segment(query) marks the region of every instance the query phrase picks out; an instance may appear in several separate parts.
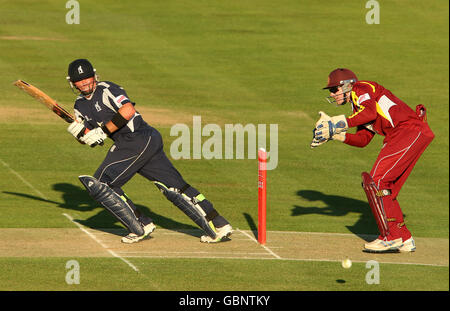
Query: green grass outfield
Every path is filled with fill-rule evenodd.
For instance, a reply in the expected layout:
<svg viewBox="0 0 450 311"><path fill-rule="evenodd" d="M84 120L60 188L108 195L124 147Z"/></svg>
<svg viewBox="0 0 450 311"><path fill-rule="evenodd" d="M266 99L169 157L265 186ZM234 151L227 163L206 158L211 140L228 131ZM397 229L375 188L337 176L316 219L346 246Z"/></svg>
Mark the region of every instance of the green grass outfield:
<svg viewBox="0 0 450 311"><path fill-rule="evenodd" d="M90 228L119 228L109 215L91 201L77 179L78 175L94 173L111 142L100 149L79 145L66 131L66 124L11 84L20 78L37 86L71 110L75 96L65 80L68 63L77 58L87 58L92 61L102 80L110 80L122 85L150 123L161 131L169 155L171 141L170 129L177 121L192 126L192 115L202 116L202 124L215 123L224 128L224 124L278 124L278 168L268 172L268 230L356 234L376 234L376 227L360 185L360 173L370 169L382 144L382 137L377 137L363 150L332 141L312 151L309 147L312 129L321 109L331 115L350 114L350 107L335 107L325 102L326 93L322 90L329 72L336 67L350 67L360 78L378 81L411 106L423 103L428 109L428 119L436 137L419 161L398 197L408 226L415 237L448 239L449 233L449 124L448 1L380 1L380 25L365 24L365 1L230 1L110 1L81 2L80 25L65 24L65 1L0 1L1 12L0 35L0 173L0 228L77 228L62 213L68 213ZM281 261L238 259L176 259L134 258L130 260L142 271L138 275L117 258L77 257L82 267L87 267L78 286L64 283L64 264L69 258L47 257L11 257L0 253L0 290L319 290L449 290L448 266L384 264L380 285L367 285L364 281L365 265L357 262L350 270L344 270L335 262ZM201 190L230 221L236 229L254 230L257 222L257 165L255 160L201 160L172 161L188 182ZM166 229L193 228L193 223L166 200L152 184L138 176L124 187L125 192L154 219L157 225ZM219 281L207 289L200 280L213 277Z"/></svg>
<svg viewBox="0 0 450 311"><path fill-rule="evenodd" d="M138 274L116 259L106 258L96 259L76 258L80 266L80 284L69 284L65 283L67 258L45 258L33 260L19 259L0 259L1 265L16 267L6 271L2 269L2 290L21 290L66 291L71 290L84 291L88 290L103 291L184 291L189 288L199 291L352 291L356 290L373 291L397 291L400 279L403 284L402 291L440 291L448 280L448 267L431 268L419 266L412 268L407 265L380 265L380 284L366 284L366 276L369 272L364 263L353 264L351 269L345 270L337 263L270 261L252 260L240 261L236 260L186 259L156 259L150 260L136 259L132 262L143 268ZM214 282L204 282L214 278Z"/></svg>

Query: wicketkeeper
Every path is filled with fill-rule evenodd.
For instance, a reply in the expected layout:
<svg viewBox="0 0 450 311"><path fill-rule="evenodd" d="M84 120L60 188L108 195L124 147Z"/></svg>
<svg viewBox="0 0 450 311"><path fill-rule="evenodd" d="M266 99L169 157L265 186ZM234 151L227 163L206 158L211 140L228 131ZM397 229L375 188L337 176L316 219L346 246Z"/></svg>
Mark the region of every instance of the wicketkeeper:
<svg viewBox="0 0 450 311"><path fill-rule="evenodd" d="M75 102L74 109L76 121L70 124L68 130L78 141L92 147L103 144L104 140L108 137L114 141L105 158L93 176L82 175L78 177L93 199L102 205L113 215L129 230L129 234L122 238L123 243L134 243L140 241L152 233L155 228L153 221L139 210L121 188L137 173L154 183L166 197L170 201L183 212L205 232L199 241L210 243L219 242L232 235L232 228L228 221L218 213L211 203L196 189L187 183L174 167L163 150L163 142L160 133L144 121L142 117L135 109L135 103L131 102L123 88L116 84L106 81L99 81L95 70L90 62L85 59L77 59L68 66L68 80L72 89L80 93Z"/></svg>
<svg viewBox="0 0 450 311"><path fill-rule="evenodd" d="M369 174L362 173L363 180L362 184L378 226L380 234L376 240L365 244L364 252L390 252L394 251L413 252L416 248L414 240L404 221L402 212L397 197L402 187L417 161L421 155L433 139L434 135L426 121L426 108L422 105L418 105L415 111L384 87L374 81L359 81L354 73L347 69L339 68L330 72L325 89L329 91L330 95L327 100L338 105L351 104L353 114L347 117L343 115L331 117L321 111L320 118L315 127L311 147L315 148L331 140L336 140L352 146L364 147L371 141L375 134L385 136L382 148ZM353 134L346 131L353 126L357 131Z"/></svg>

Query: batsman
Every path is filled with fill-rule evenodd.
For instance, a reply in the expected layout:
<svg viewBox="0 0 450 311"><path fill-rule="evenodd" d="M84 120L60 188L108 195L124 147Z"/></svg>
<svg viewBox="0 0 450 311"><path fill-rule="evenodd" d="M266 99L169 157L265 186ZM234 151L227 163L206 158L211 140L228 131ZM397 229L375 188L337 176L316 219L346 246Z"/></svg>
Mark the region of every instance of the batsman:
<svg viewBox="0 0 450 311"><path fill-rule="evenodd" d="M99 81L96 71L87 59L78 59L69 64L67 78L72 89L79 95L76 100L74 106L75 121L70 124L67 130L81 143L93 147L101 145L109 137L114 141L105 158L92 177L86 174L78 177L92 198L102 205L128 229L129 233L120 240L124 243L133 243L141 241L152 233L156 227L151 219L138 209L124 192L122 188L132 177L138 174L153 182L166 198L184 213L204 231L199 241L209 243L221 242L232 234L232 228L229 223L198 190L186 182L167 157L163 149L163 141L160 132L145 122L135 107L135 103L130 100L125 90L115 83L107 81Z"/></svg>
<svg viewBox="0 0 450 311"><path fill-rule="evenodd" d="M324 89L328 90L330 94L327 98L328 102L333 103L339 106L350 103L353 112L350 116L340 115L331 117L320 110L320 117L313 131L313 139L310 147L315 148L331 140L339 141L351 146L364 147L369 144L375 134L384 136L383 145L373 166L370 173L362 172L362 185L368 199L370 207L375 218L380 234L377 239L364 245L364 251L377 253L392 252L413 252L417 249L411 232L407 229L397 196L416 163L424 151L435 137L426 120L426 108L422 105L417 105L415 111L388 90L381 85L373 81L364 80L359 81L356 76L350 69L339 68L332 71L328 77L328 82ZM348 133L348 128L356 128L355 133Z"/></svg>

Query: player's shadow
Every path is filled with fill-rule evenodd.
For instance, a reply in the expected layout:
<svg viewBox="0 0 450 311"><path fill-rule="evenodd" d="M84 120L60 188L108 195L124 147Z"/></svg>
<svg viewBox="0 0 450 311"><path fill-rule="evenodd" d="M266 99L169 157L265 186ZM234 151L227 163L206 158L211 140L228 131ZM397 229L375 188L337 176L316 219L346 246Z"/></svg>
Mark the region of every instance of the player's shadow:
<svg viewBox="0 0 450 311"><path fill-rule="evenodd" d="M256 240L258 237L258 230L257 226L254 221L252 217L252 216L247 213L243 213L244 216Z"/></svg>
<svg viewBox="0 0 450 311"><path fill-rule="evenodd" d="M30 194L4 191L2 192L6 194L18 196L32 200L53 204L63 209L81 212L91 212L97 209L99 210L97 213L85 219L73 219L77 222L86 227L119 235L124 235L127 231L112 214L92 199L84 188L67 183L59 183L53 185L53 189L61 193L62 202L60 202L44 199ZM146 215L153 219L154 223L159 227L171 230L179 230L189 235L200 237L201 233L198 228L187 224L181 223L154 212L145 206L136 204L134 205ZM167 204L172 205L168 201Z"/></svg>
<svg viewBox="0 0 450 311"><path fill-rule="evenodd" d="M330 195L314 190L301 190L297 192L298 196L310 202L322 202L326 204L326 207L306 207L295 205L292 209L291 216L299 216L313 214L325 215L335 217L345 216L351 213L356 213L361 215L355 224L346 226L348 230L364 239L367 239L369 235L374 235L378 234L378 229L369 205L367 202L342 196Z"/></svg>

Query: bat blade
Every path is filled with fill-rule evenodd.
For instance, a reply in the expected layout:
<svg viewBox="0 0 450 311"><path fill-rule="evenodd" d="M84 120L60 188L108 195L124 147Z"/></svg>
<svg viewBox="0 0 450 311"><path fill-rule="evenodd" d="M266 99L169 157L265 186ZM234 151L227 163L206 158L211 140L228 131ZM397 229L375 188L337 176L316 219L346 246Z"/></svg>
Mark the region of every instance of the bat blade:
<svg viewBox="0 0 450 311"><path fill-rule="evenodd" d="M30 95L36 99L43 104L68 123L72 123L74 121L74 117L62 107L53 99L45 93L36 87L22 80L18 80L14 82L15 87L16 86Z"/></svg>

